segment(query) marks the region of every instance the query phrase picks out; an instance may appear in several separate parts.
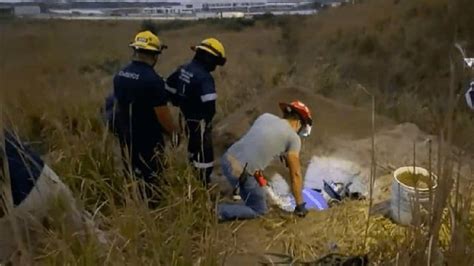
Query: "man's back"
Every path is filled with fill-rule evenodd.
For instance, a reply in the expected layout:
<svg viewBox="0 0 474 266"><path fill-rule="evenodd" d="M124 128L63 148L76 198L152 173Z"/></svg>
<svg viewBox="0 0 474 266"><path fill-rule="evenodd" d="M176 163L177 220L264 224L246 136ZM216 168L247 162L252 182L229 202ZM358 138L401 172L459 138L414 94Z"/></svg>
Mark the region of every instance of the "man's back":
<svg viewBox="0 0 474 266"><path fill-rule="evenodd" d="M249 173L253 173L255 171L265 169L275 157L291 151L294 152L300 152L301 140L294 130L287 121L271 114L266 113L260 116L254 123L247 133L238 141L231 146L226 153L232 156L244 165L248 164L247 169Z"/></svg>
<svg viewBox="0 0 474 266"><path fill-rule="evenodd" d="M167 80L168 89L171 94L175 104L179 105L186 119L192 119L199 120L204 119L209 122L215 114L215 101L217 97L213 76L205 69L205 66L195 60L194 60L189 63L178 68Z"/></svg>
<svg viewBox="0 0 474 266"><path fill-rule="evenodd" d="M162 137L162 129L156 117L154 107L166 105L167 101L166 95L164 91L164 81L156 74L151 66L139 61L134 61L117 73L114 79L114 94L118 103L118 112L120 127L123 132L124 137L129 138L147 140L161 141Z"/></svg>

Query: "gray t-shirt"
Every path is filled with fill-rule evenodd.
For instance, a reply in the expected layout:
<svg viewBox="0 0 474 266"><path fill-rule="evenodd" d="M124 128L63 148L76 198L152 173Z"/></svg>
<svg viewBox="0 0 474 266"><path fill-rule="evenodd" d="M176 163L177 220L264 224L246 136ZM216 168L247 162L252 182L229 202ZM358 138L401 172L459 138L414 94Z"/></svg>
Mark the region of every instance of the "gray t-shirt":
<svg viewBox="0 0 474 266"><path fill-rule="evenodd" d="M275 158L290 152L299 152L301 147L301 139L295 131L286 120L269 113L265 113L256 119L253 125L245 135L228 149L227 153L239 161L243 166L248 162L247 171L252 173L258 170L264 170L271 162Z"/></svg>

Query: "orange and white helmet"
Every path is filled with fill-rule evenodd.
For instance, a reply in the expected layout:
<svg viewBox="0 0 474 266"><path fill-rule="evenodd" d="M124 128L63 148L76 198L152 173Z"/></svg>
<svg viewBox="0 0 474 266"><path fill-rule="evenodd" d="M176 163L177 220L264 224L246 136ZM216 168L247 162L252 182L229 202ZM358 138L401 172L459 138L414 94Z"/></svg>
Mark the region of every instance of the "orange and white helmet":
<svg viewBox="0 0 474 266"><path fill-rule="evenodd" d="M298 100L289 103L279 103L280 109L285 113L289 113L293 112L297 114L300 118L302 125L302 127L298 133L302 136L306 137L310 135L313 122L312 115L311 117L311 112L307 106L305 104Z"/></svg>

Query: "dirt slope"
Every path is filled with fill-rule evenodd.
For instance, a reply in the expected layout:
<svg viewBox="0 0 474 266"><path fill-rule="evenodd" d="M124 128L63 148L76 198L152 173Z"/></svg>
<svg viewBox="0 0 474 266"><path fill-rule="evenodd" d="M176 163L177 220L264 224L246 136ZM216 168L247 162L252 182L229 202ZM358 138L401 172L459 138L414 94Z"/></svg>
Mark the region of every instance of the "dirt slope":
<svg viewBox="0 0 474 266"><path fill-rule="evenodd" d="M234 141L248 129L256 117L265 112L279 114L277 102L284 101L301 100L307 104L314 114L315 126L312 136L304 141L302 160L304 165L314 155L332 156L347 159L357 163L361 166L363 178L367 181L370 173L371 155L371 114L370 110L356 108L338 103L300 88L280 88L244 106L215 126L216 153L220 154ZM360 233L361 225L365 219L365 203L350 203L323 213L312 212L305 220L282 217L278 211L273 211L267 218L251 221L220 224L225 244L232 246L226 265L255 265L264 252L280 252L287 253L289 249L288 243L298 242L304 246L311 246L322 241L332 241L338 246L347 247L341 251L355 251L360 237L356 232ZM427 139L432 139L435 147L436 139L421 131L413 124L403 124L397 125L388 118L376 116L376 139L377 176L382 176L376 181L375 192L377 202L389 198L391 180L390 169L412 163L413 159L413 143L417 148L417 164L427 167L428 148ZM330 232L334 236L338 236L340 227L352 228L353 233L340 235L333 239L324 234ZM330 251L327 246L315 248L314 254L322 255ZM273 170L285 175L285 169L276 166ZM335 224L339 226L332 229L326 228L328 224ZM221 184L225 184L221 176L218 180ZM353 219L360 220L355 223Z"/></svg>
<svg viewBox="0 0 474 266"><path fill-rule="evenodd" d="M313 155L333 156L351 160L361 165L364 178L368 178L370 172L371 154L371 114L370 110L345 105L323 97L302 88L278 88L272 92L244 106L222 121L215 128L216 154L222 154L226 148L243 135L257 117L264 112L280 114L277 103L283 101L301 100L309 106L313 113L314 119L313 135L303 141L302 164L304 169ZM415 142L417 153L416 163L428 167L428 139L432 140L433 153L436 154L436 137L427 135L415 125L407 123L398 125L386 117L376 116L375 122L376 132L375 139L376 161L379 166L377 175L381 176L388 173L385 170L413 163L413 146ZM285 176L285 169L276 165L269 170L277 171Z"/></svg>
<svg viewBox="0 0 474 266"><path fill-rule="evenodd" d="M305 140L304 151L313 154L313 152L321 142L321 140L336 136L342 138L352 139L362 138L370 134L371 128L371 115L370 111L341 104L313 93L305 89L293 87L295 88L279 88L247 104L219 123L215 129L217 142L216 147L220 151L227 146L244 133L249 127L256 117L265 112L281 115L278 106L278 102L289 102L297 99L303 101L312 110L314 121L313 133L309 138ZM379 127L384 127L395 124L388 119L381 117L377 117L377 123Z"/></svg>

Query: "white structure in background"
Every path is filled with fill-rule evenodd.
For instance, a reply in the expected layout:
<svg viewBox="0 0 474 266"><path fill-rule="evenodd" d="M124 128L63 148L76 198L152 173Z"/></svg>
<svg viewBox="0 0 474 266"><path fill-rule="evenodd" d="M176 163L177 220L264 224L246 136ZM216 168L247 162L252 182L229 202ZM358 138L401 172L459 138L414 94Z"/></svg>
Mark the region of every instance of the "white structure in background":
<svg viewBox="0 0 474 266"><path fill-rule="evenodd" d="M181 6L163 7L148 7L143 9L143 13L149 15L160 15L167 14L171 15L184 14L193 14L194 10L186 8L185 7L180 5Z"/></svg>
<svg viewBox="0 0 474 266"><path fill-rule="evenodd" d="M235 0L231 1L217 0L196 0L192 1L188 0L183 2L182 0L181 5L188 9L195 11L208 11L212 10L215 11L224 10L241 9L257 7L265 7L268 1L264 0L240 0L242 1Z"/></svg>
<svg viewBox="0 0 474 266"><path fill-rule="evenodd" d="M264 12L268 10L294 10L301 6L313 3L311 0L230 0L232 1L224 0L186 0L182 1L175 1L179 5L174 5L163 7L144 8L143 12L150 15L157 14L195 14L201 17L242 17L241 12ZM171 0L167 3L175 2Z"/></svg>
<svg viewBox="0 0 474 266"><path fill-rule="evenodd" d="M37 5L17 5L19 6L14 6L14 15L17 16L32 16L39 15L41 12L41 10L39 6Z"/></svg>
<svg viewBox="0 0 474 266"><path fill-rule="evenodd" d="M285 9L296 8L303 3L301 2L303 1L292 1L288 0L284 1L274 0L268 0L266 6L267 8L280 9Z"/></svg>
<svg viewBox="0 0 474 266"><path fill-rule="evenodd" d="M64 15L72 15L91 16L98 16L105 15L105 12L95 9L69 9L65 10L57 9L49 9L49 12L53 14Z"/></svg>
<svg viewBox="0 0 474 266"><path fill-rule="evenodd" d="M178 5L159 7L149 7L143 9L143 13L149 15L156 15L160 14L169 15L189 15L196 14L203 18L210 17L233 18L237 18L244 17L244 13L238 10L244 10L249 8L260 7L264 8L267 3L263 0L226 1L222 0L194 0L196 1L185 0Z"/></svg>
<svg viewBox="0 0 474 266"><path fill-rule="evenodd" d="M270 12L276 15L309 15L317 13L317 10L308 8L314 2L311 0L230 0L186 0L182 1L174 0L168 0L167 3L180 3L161 7L151 7L142 9L143 14L153 16L157 15L162 16L171 17L175 16L180 17L185 17L194 16L198 19L215 18L241 18L247 16L258 15Z"/></svg>
<svg viewBox="0 0 474 266"><path fill-rule="evenodd" d="M245 17L245 13L243 12L221 12L221 18L243 18Z"/></svg>
<svg viewBox="0 0 474 266"><path fill-rule="evenodd" d="M197 19L210 18L240 18L244 17L264 14L270 12L276 15L308 15L318 12L310 7L314 0L66 0L70 3L76 3L75 7L70 9L54 8L48 11L56 15L97 17L102 16L127 17L149 17L159 19L188 19L193 18ZM120 6L116 5L112 7L106 4L119 3L119 2L128 4ZM86 3L95 3L93 6ZM329 1L339 1L337 0L326 0ZM140 4L135 7L133 4ZM145 5L142 3L150 3Z"/></svg>

